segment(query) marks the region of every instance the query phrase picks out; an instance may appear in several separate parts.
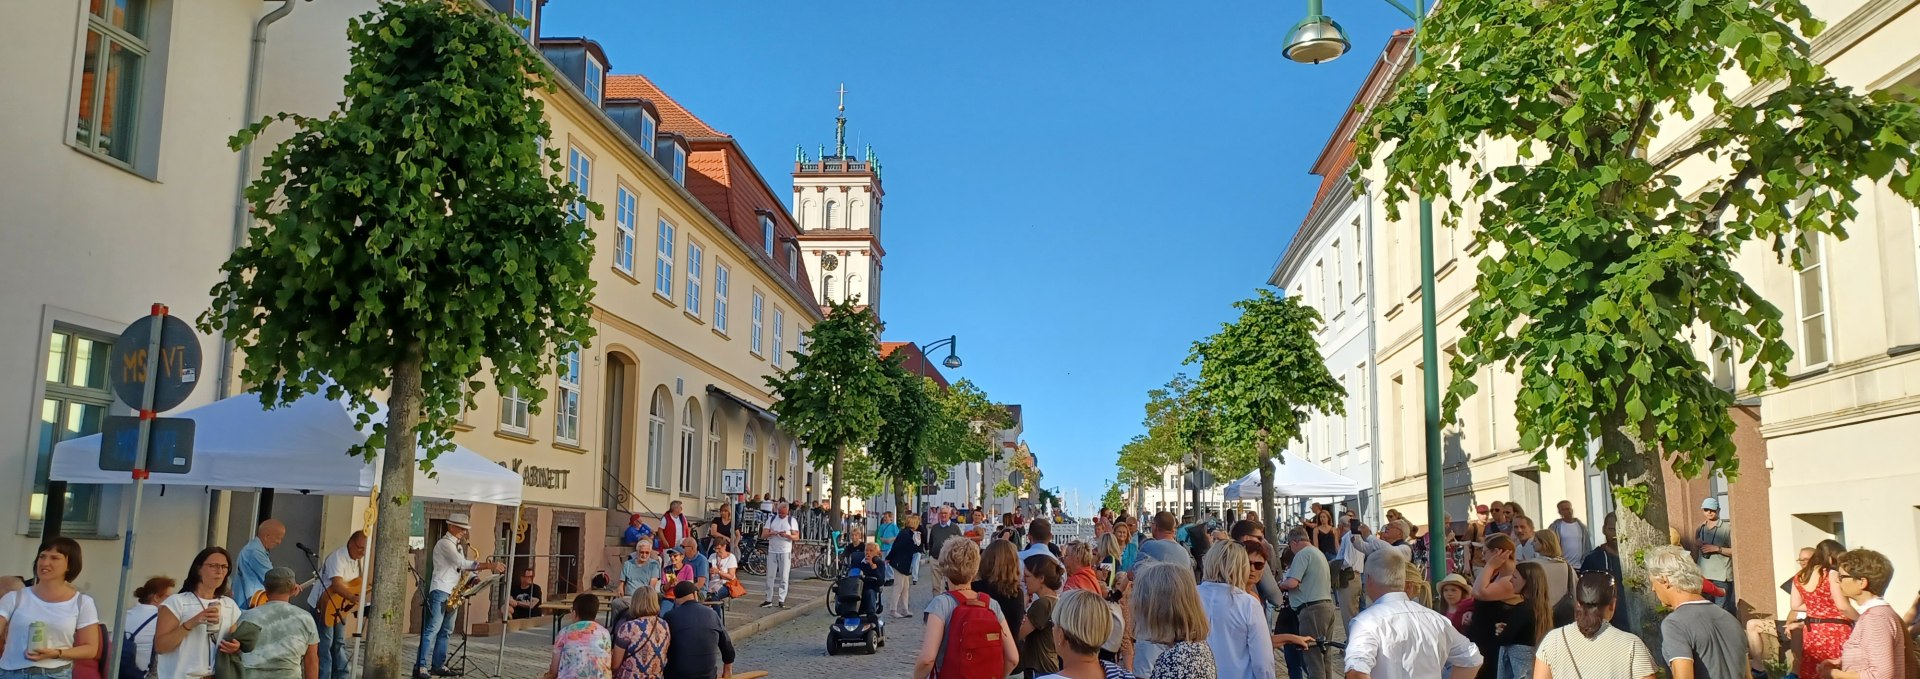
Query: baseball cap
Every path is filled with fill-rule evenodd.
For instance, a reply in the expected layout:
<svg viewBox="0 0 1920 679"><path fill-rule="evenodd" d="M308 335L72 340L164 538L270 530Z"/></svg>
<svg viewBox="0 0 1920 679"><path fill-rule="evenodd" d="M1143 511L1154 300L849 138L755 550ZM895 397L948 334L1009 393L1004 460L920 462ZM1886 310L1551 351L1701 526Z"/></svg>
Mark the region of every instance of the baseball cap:
<svg viewBox="0 0 1920 679"><path fill-rule="evenodd" d="M1484 504L1480 504L1476 506L1476 513L1481 514L1486 514L1490 513L1489 505Z"/></svg>
<svg viewBox="0 0 1920 679"><path fill-rule="evenodd" d="M1720 506L1719 501L1715 498L1710 497L1703 500L1701 504L1701 509L1705 510L1720 511Z"/></svg>

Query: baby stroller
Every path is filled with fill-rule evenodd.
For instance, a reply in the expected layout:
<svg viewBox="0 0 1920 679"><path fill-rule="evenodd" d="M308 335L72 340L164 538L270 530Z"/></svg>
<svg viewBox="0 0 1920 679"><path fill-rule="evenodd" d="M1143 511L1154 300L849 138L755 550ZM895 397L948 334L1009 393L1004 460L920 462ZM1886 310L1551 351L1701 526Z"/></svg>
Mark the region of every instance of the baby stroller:
<svg viewBox="0 0 1920 679"><path fill-rule="evenodd" d="M879 569L870 569L864 560L844 559L842 576L835 580L832 590L832 612L834 617L827 639L828 655L838 655L844 647L858 647L866 654L874 654L886 644L886 634L882 613L884 608L878 591L866 602L865 589L871 585L883 587L891 583L890 569L883 563Z"/></svg>

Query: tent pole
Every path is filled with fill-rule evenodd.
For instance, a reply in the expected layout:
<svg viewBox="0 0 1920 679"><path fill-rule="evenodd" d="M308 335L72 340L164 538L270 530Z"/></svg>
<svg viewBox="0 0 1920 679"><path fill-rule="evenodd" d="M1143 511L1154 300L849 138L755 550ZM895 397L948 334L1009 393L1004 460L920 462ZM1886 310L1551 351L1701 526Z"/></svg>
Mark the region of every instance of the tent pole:
<svg viewBox="0 0 1920 679"><path fill-rule="evenodd" d="M509 584L507 600L509 604L502 612L502 619L499 645L497 651L495 676L503 678L504 652L507 644L508 624L514 618L511 614L511 584ZM506 562L509 567L514 569L517 555L514 551L518 543L514 538L521 522L523 505L515 505L514 518L508 529L507 540L508 545ZM517 571L512 577L517 579L518 575Z"/></svg>
<svg viewBox="0 0 1920 679"><path fill-rule="evenodd" d="M377 553L373 548L372 542L373 538L372 526L369 522L364 529L368 545L361 571L360 604L354 612L354 628L353 641L348 650L348 664L350 677L361 671L358 652L364 639L366 618L366 598ZM369 496L369 503L378 503L377 494Z"/></svg>

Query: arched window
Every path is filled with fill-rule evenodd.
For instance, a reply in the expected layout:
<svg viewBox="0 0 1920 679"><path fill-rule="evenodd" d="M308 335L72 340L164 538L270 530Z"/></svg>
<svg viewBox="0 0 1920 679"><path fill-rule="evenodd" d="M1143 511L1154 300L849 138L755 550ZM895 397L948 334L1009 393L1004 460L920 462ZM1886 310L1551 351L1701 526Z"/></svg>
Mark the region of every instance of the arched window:
<svg viewBox="0 0 1920 679"><path fill-rule="evenodd" d="M699 473L699 460L701 452L701 442L696 422L698 421L698 406L695 400L689 399L681 411L680 444L679 492L692 495L696 490Z"/></svg>
<svg viewBox="0 0 1920 679"><path fill-rule="evenodd" d="M860 286L860 280L858 276L853 274L848 274L845 284L845 289L843 293L843 298L850 300L868 301L863 289Z"/></svg>
<svg viewBox="0 0 1920 679"><path fill-rule="evenodd" d="M663 449L665 444L666 428L665 414L668 408L667 395L663 387L654 394L649 410L649 423L647 449L647 486L652 489L663 490L664 486L662 471L664 467Z"/></svg>
<svg viewBox="0 0 1920 679"><path fill-rule="evenodd" d="M709 424L707 433L708 453L707 469L708 475L708 495L716 497L721 496L721 472L725 463L721 432L724 424L719 421L718 410L709 416Z"/></svg>
<svg viewBox="0 0 1920 679"><path fill-rule="evenodd" d="M824 223L824 229L833 229L838 228L836 224L837 214L837 202L830 200L825 203Z"/></svg>
<svg viewBox="0 0 1920 679"><path fill-rule="evenodd" d="M834 295L834 289L835 277L830 274L824 276L822 287L822 300L829 302L836 301Z"/></svg>

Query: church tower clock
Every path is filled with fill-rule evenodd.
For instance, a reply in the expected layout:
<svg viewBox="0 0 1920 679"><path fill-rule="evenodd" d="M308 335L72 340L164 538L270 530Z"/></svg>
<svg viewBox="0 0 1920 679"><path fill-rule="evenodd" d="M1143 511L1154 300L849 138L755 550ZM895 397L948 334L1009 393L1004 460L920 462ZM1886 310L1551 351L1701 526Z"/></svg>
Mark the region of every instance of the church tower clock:
<svg viewBox="0 0 1920 679"><path fill-rule="evenodd" d="M820 305L850 301L873 309L878 316L880 310L883 249L881 245L883 194L880 163L869 144L861 157L850 155L846 142L845 85L841 85L834 147L821 147L817 156L810 158L804 148L797 149L793 180L792 216L799 229L798 242L806 270Z"/></svg>

